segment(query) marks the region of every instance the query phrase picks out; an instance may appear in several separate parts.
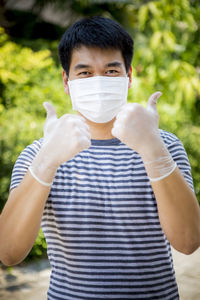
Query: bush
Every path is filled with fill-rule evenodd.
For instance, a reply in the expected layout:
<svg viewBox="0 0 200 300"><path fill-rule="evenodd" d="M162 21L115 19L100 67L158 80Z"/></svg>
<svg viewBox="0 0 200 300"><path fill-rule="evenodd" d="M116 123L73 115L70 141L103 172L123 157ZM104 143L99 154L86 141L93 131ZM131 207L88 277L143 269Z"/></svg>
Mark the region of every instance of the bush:
<svg viewBox="0 0 200 300"><path fill-rule="evenodd" d="M13 166L19 154L26 146L42 136L43 124L45 119L46 113L42 105L43 101L48 101L52 103L56 109L59 116L67 112L71 112L70 103L69 99L64 93L61 76L61 69L57 67L51 57L51 53L47 50L33 52L30 48L22 47L11 41L1 27L0 32L0 55L1 59L0 64L0 154L0 209L2 209L8 197L10 181ZM41 231L30 254L31 257L42 255L43 248L46 252L46 248Z"/></svg>
<svg viewBox="0 0 200 300"><path fill-rule="evenodd" d="M178 0L173 3L169 0L160 1L150 1L140 6L127 6L127 19L130 23L129 32L133 32L135 36L135 56L133 62L133 87L129 94L129 101L139 102L145 106L149 95L158 89L164 94L159 100L158 105L160 117L160 127L176 134L182 141L187 151L191 165L197 197L200 203L200 183L199 179L200 169L200 151L199 147L200 129L200 82L198 70L200 49L196 47L200 38L199 27L200 7L193 5L187 0ZM8 196L12 168L19 154L26 146L42 136L42 129L46 114L42 105L43 101L50 101L55 107L59 116L67 112L71 113L71 106L69 98L64 94L61 76L61 70L53 59L50 50L44 49L44 45L48 48L48 42L37 41L37 50L40 42L42 50L34 51L27 47L19 45L9 40L8 36L0 29L0 150L1 154L0 161L0 204L2 208ZM39 257L46 252L46 244L41 230L29 257Z"/></svg>
<svg viewBox="0 0 200 300"><path fill-rule="evenodd" d="M200 183L199 179L200 169L200 150L198 146L200 137L200 79L199 75L200 53L200 48L196 46L200 41L200 7L194 0L192 5L189 0L178 0L173 2L169 0L163 0L159 1L150 1L138 8L129 11L129 16L134 25L135 43L135 56L133 62L134 75L133 76L133 88L131 96L132 101L140 102L145 105L150 94L157 90L161 91L163 95L158 101L158 107L160 118L160 127L164 129L172 132L180 138L184 145L188 154L192 169L195 189L198 200L200 203Z"/></svg>

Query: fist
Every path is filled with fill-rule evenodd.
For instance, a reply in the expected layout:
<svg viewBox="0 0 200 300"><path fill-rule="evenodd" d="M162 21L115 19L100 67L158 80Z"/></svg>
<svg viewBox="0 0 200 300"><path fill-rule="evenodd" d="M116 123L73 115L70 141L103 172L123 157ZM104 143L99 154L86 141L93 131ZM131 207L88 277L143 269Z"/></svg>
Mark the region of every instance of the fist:
<svg viewBox="0 0 200 300"><path fill-rule="evenodd" d="M88 126L83 118L79 116L68 114L63 115L61 118L57 118L56 112L53 106L49 103L45 101L44 106L47 112L47 116L46 121L44 127L44 139L42 147L45 148L45 152L47 157L52 163L52 165L58 166L66 161L70 160L72 158L80 152L90 147L91 143L91 138Z"/></svg>
<svg viewBox="0 0 200 300"><path fill-rule="evenodd" d="M156 92L149 97L148 103L146 108L141 105L137 103L130 103L124 106L117 116L112 131L112 135L119 139L129 147L139 153L141 156L147 152L150 147L155 147L156 143L160 138L158 129L159 123L159 117L157 109L157 99L161 96L161 92Z"/></svg>

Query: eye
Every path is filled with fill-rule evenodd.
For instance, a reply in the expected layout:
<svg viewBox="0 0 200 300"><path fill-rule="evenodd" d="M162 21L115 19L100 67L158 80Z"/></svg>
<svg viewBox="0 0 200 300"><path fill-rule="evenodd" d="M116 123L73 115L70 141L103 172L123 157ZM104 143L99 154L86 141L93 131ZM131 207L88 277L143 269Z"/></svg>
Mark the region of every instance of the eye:
<svg viewBox="0 0 200 300"><path fill-rule="evenodd" d="M106 74L108 74L109 76L109 74L113 75L114 74L118 74L119 72L119 71L115 69L111 69L107 71L106 70Z"/></svg>
<svg viewBox="0 0 200 300"><path fill-rule="evenodd" d="M78 75L83 76L91 75L89 74L91 73L87 71L83 71L79 73L78 74Z"/></svg>

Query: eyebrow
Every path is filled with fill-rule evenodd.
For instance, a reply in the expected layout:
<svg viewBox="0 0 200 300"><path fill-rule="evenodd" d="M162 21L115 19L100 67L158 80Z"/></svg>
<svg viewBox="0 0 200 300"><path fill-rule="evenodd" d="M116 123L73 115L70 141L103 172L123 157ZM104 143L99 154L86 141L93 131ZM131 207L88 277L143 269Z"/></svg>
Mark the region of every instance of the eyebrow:
<svg viewBox="0 0 200 300"><path fill-rule="evenodd" d="M122 65L122 63L118 61L113 61L115 62L111 62L105 65L105 67L121 67ZM78 64L73 68L76 70L84 69L87 68L91 68L92 66L85 64Z"/></svg>
<svg viewBox="0 0 200 300"><path fill-rule="evenodd" d="M111 62L105 65L105 67L121 67L122 65L122 63L118 61L113 61L115 62Z"/></svg>
<svg viewBox="0 0 200 300"><path fill-rule="evenodd" d="M76 70L85 69L86 68L90 68L91 66L90 65L82 64L78 64L73 68Z"/></svg>

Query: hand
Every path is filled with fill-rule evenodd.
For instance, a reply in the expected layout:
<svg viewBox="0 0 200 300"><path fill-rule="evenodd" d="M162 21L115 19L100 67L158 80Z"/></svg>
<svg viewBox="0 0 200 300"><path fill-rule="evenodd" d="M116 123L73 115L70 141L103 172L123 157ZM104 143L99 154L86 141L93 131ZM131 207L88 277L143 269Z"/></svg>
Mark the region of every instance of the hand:
<svg viewBox="0 0 200 300"><path fill-rule="evenodd" d="M42 146L42 148L46 154L49 163L52 163L53 166L58 166L66 161L71 159L80 152L90 147L91 143L91 137L89 131L89 127L83 118L79 116L68 114L63 115L62 117L58 119L54 107L49 103L45 101L44 106L47 112L47 116L46 121L44 127L44 140Z"/></svg>
<svg viewBox="0 0 200 300"><path fill-rule="evenodd" d="M159 143L163 146L159 133L158 129L159 123L159 117L157 109L157 99L161 96L161 92L157 92L152 94L148 100L147 108L145 108L141 105L137 103L130 103L124 106L117 116L112 131L112 135L119 139L129 147L137 152L142 156L146 156L149 151L154 151L154 149Z"/></svg>

